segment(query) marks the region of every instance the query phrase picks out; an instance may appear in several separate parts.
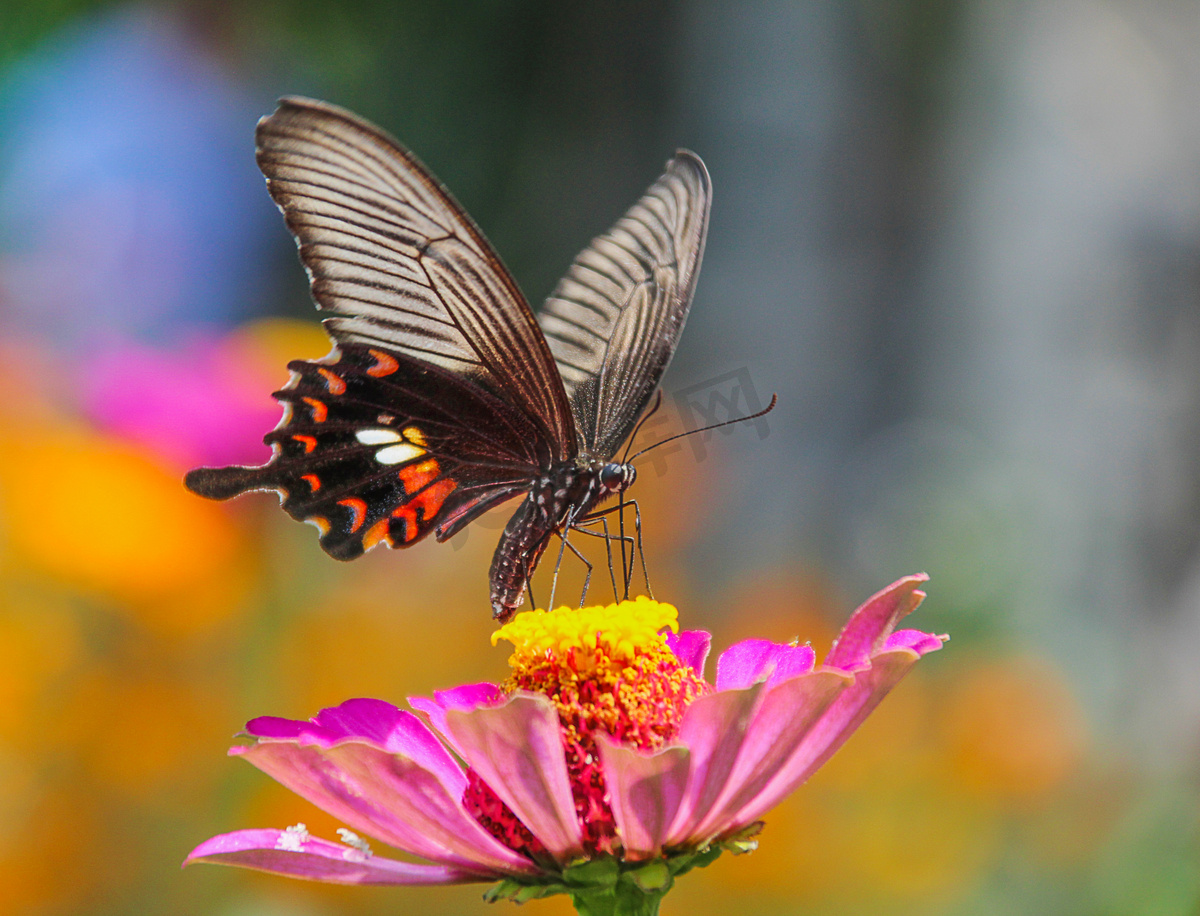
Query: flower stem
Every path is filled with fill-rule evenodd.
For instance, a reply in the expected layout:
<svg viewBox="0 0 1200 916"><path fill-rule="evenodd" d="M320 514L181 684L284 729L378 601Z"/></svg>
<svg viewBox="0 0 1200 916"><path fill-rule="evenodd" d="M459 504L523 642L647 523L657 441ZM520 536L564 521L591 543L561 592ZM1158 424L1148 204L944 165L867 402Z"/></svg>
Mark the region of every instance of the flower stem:
<svg viewBox="0 0 1200 916"><path fill-rule="evenodd" d="M573 891L570 896L579 916L657 916L662 898L665 896L666 890L647 892L624 882L616 888L598 889L594 891Z"/></svg>

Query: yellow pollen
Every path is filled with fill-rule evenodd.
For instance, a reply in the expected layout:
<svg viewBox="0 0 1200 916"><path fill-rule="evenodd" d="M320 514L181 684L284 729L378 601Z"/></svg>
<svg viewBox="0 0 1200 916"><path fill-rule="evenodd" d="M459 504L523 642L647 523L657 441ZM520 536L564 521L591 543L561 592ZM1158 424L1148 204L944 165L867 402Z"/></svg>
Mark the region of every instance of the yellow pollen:
<svg viewBox="0 0 1200 916"><path fill-rule="evenodd" d="M522 612L491 635L494 646L503 638L513 643L514 651L508 662L515 669L544 661L549 657L563 660L573 656L576 667L582 670L602 659L605 666L627 666L642 654L663 652L666 648L665 636L658 631L667 628L678 633L677 609L673 606L640 596L617 604L579 608L561 607L549 612L535 611Z"/></svg>

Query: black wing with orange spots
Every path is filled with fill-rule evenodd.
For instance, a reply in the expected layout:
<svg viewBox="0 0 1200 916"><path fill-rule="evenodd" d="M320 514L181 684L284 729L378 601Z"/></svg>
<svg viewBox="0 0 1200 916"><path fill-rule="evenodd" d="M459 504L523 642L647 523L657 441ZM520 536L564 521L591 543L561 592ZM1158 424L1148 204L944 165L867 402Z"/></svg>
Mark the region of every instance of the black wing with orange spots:
<svg viewBox="0 0 1200 916"><path fill-rule="evenodd" d="M189 489L208 498L225 499L250 490L276 490L289 516L318 526L321 546L334 558L350 560L381 543L404 548L434 531L443 541L486 509L525 490L551 458L553 447L536 423L485 388L445 368L359 344L343 344L334 354L336 361L295 361L289 364L293 379L274 396L286 406L282 423L264 438L275 454L263 467L196 468L184 480Z"/></svg>

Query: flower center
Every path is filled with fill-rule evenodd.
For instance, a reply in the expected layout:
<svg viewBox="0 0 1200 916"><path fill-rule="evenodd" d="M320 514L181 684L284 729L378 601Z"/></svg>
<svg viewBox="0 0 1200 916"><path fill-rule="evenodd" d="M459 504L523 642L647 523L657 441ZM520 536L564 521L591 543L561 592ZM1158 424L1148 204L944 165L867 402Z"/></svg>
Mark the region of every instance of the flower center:
<svg viewBox="0 0 1200 916"><path fill-rule="evenodd" d="M691 702L711 689L695 671L681 662L668 647L663 629L679 630L675 607L641 597L605 607L562 608L549 612L523 612L493 634L492 641L509 640L515 646L509 662L513 672L503 686L507 693L519 689L545 694L556 704L576 809L589 853L620 853L596 747L596 735L601 732L626 745L654 751L676 735L684 711ZM487 814L485 826L508 844L522 834L510 812L487 795L492 791L476 779L467 793L473 808Z"/></svg>

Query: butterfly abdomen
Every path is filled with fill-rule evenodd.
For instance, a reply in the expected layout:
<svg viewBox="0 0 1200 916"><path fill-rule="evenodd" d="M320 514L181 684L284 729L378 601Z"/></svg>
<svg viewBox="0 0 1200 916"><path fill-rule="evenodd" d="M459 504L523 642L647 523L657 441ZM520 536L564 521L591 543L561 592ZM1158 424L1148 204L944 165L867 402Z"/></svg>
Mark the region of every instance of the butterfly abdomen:
<svg viewBox="0 0 1200 916"><path fill-rule="evenodd" d="M538 507L535 490L528 495L510 519L497 546L489 573L493 616L502 623L510 619L523 602L528 580L546 547L556 527L553 521Z"/></svg>
<svg viewBox="0 0 1200 916"><path fill-rule="evenodd" d="M548 473L534 481L525 500L511 518L497 546L490 571L491 595L494 616L503 622L511 617L523 601L528 580L555 532L565 536L567 530L591 511L602 498L616 491L602 483L607 465L598 461L581 458L554 465Z"/></svg>

